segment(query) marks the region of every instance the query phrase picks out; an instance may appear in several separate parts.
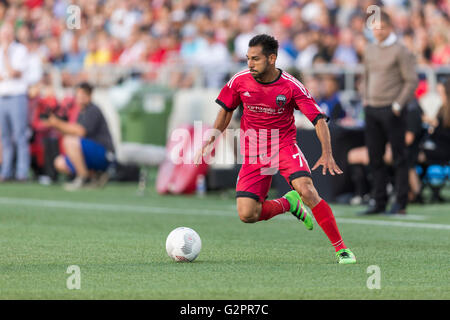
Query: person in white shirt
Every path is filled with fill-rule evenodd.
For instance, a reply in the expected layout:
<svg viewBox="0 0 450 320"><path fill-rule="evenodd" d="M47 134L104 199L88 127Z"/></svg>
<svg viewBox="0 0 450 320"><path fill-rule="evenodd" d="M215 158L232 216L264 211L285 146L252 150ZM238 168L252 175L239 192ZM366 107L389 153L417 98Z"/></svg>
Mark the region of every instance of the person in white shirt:
<svg viewBox="0 0 450 320"><path fill-rule="evenodd" d="M3 158L0 174L0 181L11 180L15 179L19 181L27 181L30 164L30 158L28 138L28 103L27 94L28 82L26 76L26 72L29 60L27 48L14 40L14 29L12 25L7 23L1 26L0 33L0 122ZM14 170L14 154L16 155L15 173Z"/></svg>
<svg viewBox="0 0 450 320"><path fill-rule="evenodd" d="M221 88L224 80L229 70L231 62L231 56L228 51L227 47L223 43L216 41L214 31L209 31L204 33L204 38L207 42L204 49L198 52L193 58L195 64L202 68L205 79L205 84L207 88Z"/></svg>

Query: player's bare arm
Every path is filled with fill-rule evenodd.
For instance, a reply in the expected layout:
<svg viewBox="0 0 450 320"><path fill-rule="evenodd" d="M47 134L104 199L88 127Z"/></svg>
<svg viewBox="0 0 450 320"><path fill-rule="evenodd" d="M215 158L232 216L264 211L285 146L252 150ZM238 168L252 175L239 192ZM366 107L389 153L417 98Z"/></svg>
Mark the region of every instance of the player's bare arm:
<svg viewBox="0 0 450 320"><path fill-rule="evenodd" d="M312 169L313 171L321 165L323 166L322 170L322 174L325 175L328 169L331 175L342 174L343 172L337 165L334 159L332 154L331 141L329 129L325 119L319 119L315 127L317 135L321 143L322 150L322 154Z"/></svg>
<svg viewBox="0 0 450 320"><path fill-rule="evenodd" d="M228 111L223 108L221 108L218 113L213 126L215 130L219 130L222 133L228 126L232 118L233 111ZM209 139L196 154L194 163L197 165L200 163L203 156L207 156L212 150L212 147L216 137L214 134Z"/></svg>
<svg viewBox="0 0 450 320"><path fill-rule="evenodd" d="M84 137L86 134L86 129L81 125L77 123L70 123L66 121L60 119L55 116L56 115L51 114L48 119L49 120L42 120L42 123L46 126L54 128L66 135L72 135L80 137Z"/></svg>

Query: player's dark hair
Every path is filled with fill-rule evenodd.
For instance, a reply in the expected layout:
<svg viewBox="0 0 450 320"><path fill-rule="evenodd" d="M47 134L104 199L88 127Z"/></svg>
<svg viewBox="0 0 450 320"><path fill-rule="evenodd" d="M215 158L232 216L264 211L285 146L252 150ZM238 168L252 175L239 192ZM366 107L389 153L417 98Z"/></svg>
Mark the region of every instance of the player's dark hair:
<svg viewBox="0 0 450 320"><path fill-rule="evenodd" d="M87 82L82 82L78 84L77 87L78 88L84 91L84 92L90 96L92 96L91 95L93 91L93 86L91 85Z"/></svg>
<svg viewBox="0 0 450 320"><path fill-rule="evenodd" d="M278 55L277 54L279 45L277 40L273 37L269 35L265 34L261 34L253 37L249 42L249 47L261 46L262 48L262 53L267 57L272 54Z"/></svg>

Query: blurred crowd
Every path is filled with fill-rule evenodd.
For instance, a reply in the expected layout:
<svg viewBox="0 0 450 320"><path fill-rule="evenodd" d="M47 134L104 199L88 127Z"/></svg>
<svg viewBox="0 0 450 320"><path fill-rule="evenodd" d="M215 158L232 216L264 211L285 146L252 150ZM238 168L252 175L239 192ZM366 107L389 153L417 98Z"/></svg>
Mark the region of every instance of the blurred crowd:
<svg viewBox="0 0 450 320"><path fill-rule="evenodd" d="M154 67L146 76L149 80L156 76L158 67L168 63L181 63L202 68L206 75L206 86L217 87L222 85L230 63L246 61L246 52L249 39L257 33L271 33L280 41L278 64L283 69L303 69L318 63L331 63L351 66L360 63L365 42L372 40L372 35L367 26L367 8L373 4L381 6L392 15L396 31L402 40L416 55L419 64L428 65L450 64L450 2L446 0L429 1L423 0L386 0L382 1L356 0L176 0L71 0L2 0L0 4L0 21L14 23L18 40L45 63L50 64L64 71L63 81L68 87L83 79L85 68L110 64L130 67L149 62ZM189 87L193 80L191 76L180 73L171 80L174 87ZM79 7L80 23L72 23L77 17L77 11L67 10L71 4Z"/></svg>
<svg viewBox="0 0 450 320"><path fill-rule="evenodd" d="M11 25L17 42L26 48L28 65L26 76L29 111L27 117L32 133L30 134L32 159L35 167L56 179L51 163L46 163L43 151L45 143L57 151L60 136L40 124L42 116L51 110L68 119L76 119L78 109L72 96L56 100L52 69L57 69L58 82L67 88L73 88L76 84L89 79L89 72L98 67L115 66L135 70L142 80L156 81L162 68L171 68L168 84L174 88L189 88L195 84L195 74L190 70L201 70L205 87L220 88L235 70L233 66L240 65L245 66L248 41L258 33L271 33L280 43L277 66L296 75L301 71L320 64L332 64L350 67L361 64L366 44L375 40L368 26L370 13L366 9L373 4L379 6L391 16L396 33L404 44L415 54L418 64L435 67L450 66L450 0L444 0L268 0L22 0L0 0L0 26ZM339 97L341 86L340 79L329 75L318 77L306 77L302 80L321 106L333 120L355 118L354 114L349 115ZM423 81L416 92L416 97L423 92ZM40 136L52 139L44 142Z"/></svg>

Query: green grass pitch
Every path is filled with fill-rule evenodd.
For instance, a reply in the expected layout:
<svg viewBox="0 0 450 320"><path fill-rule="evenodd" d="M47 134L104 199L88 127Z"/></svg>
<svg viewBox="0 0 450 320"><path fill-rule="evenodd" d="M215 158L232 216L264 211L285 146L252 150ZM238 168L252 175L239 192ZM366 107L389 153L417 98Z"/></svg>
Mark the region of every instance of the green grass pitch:
<svg viewBox="0 0 450 320"><path fill-rule="evenodd" d="M137 196L135 184L110 184L103 190L84 190L72 193L64 192L60 186L45 187L35 184L0 184L0 299L350 299L450 299L450 204L442 205L410 206L407 217L357 217L356 212L362 208L331 204L345 242L357 256L357 265L338 265L328 239L316 223L313 231L308 231L288 213L265 222L245 224L238 219L233 191L211 194L201 199L194 196L158 196L151 187L145 196ZM194 263L174 263L165 253L165 240L170 231L179 226L186 226L195 229L202 239L203 249ZM70 265L80 266L81 289L68 290L66 283L70 275L66 271ZM367 272L368 267L373 265L380 267L380 289L368 289L367 280L372 274Z"/></svg>

